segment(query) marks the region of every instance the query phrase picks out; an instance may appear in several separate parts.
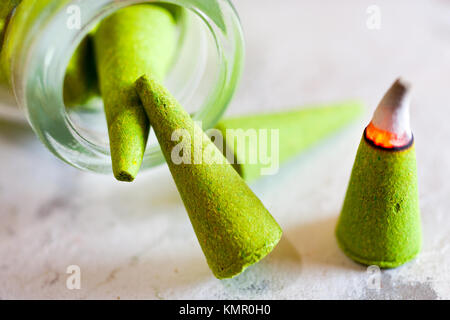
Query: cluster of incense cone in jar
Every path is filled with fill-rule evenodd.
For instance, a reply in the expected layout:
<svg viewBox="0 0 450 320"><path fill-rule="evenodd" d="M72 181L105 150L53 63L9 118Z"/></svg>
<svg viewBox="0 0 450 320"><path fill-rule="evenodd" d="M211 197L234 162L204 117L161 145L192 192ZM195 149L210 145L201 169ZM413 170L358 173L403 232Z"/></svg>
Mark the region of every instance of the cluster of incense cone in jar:
<svg viewBox="0 0 450 320"><path fill-rule="evenodd" d="M221 138L212 140L191 118L163 83L177 49L176 21L180 8L153 4L140 4L121 9L105 19L84 39L68 65L64 87L66 107L83 104L95 95L101 95L108 127L113 173L117 180L130 182L135 179L141 166L150 129L154 131L209 266L218 279L236 276L249 266L261 260L275 248L282 235L280 226L246 183L260 176L266 164L256 161L248 162L248 155L258 149L259 141L263 136L257 135L253 144L239 145L235 142L246 138L248 130L277 130L277 136L269 141L267 148L276 152L279 163L283 163L357 119L364 109L361 103L352 101L269 114L251 115L221 120L215 128ZM389 268L402 265L416 256L421 246L421 226L418 198L414 142L409 123L409 86L404 80L397 80L382 99L363 135L357 154L336 232L339 245L348 256L359 263ZM173 133L181 130L180 140L173 141Z"/></svg>

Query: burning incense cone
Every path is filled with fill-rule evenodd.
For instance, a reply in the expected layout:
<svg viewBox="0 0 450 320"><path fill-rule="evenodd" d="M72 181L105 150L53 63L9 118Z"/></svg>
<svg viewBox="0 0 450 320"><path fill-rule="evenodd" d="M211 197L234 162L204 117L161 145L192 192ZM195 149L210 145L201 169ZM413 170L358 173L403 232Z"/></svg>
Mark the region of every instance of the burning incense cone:
<svg viewBox="0 0 450 320"><path fill-rule="evenodd" d="M267 153L273 156L279 154L278 162L282 164L323 139L332 134L360 116L364 108L361 102L346 102L342 103L269 114L252 115L221 120L216 126L225 141L224 146L224 152L230 152L232 156L226 156L241 176L247 181L251 181L263 174L268 165L263 163L262 158L256 161L250 161L252 152L255 156L260 154L260 148L267 148ZM278 149L274 144L273 139L260 139L259 132L266 129L269 131L266 136L271 137L270 130L279 130L279 136ZM251 131L248 130L253 130L256 136L256 143L245 139ZM238 146L238 141L244 144L243 148ZM260 144L267 141L267 145Z"/></svg>
<svg viewBox="0 0 450 320"><path fill-rule="evenodd" d="M249 266L259 261L271 252L281 238L281 228L260 201L199 126L195 124L191 118L166 89L154 80L143 77L136 82L136 87L155 132L192 224L209 266L217 278L221 279L236 276ZM178 157L180 143L172 139L174 133L182 134L183 157L186 161L174 161L174 154Z"/></svg>
<svg viewBox="0 0 450 320"><path fill-rule="evenodd" d="M108 127L113 170L115 177L122 181L133 181L138 172L143 159L149 131L149 123L147 117L135 90L134 83L143 73L149 74L161 80L168 71L173 56L176 49L176 25L173 15L165 9L159 6L147 4L143 4L124 8L102 21L94 37L95 47L100 88L103 97Z"/></svg>
<svg viewBox="0 0 450 320"><path fill-rule="evenodd" d="M91 98L98 96L97 78L93 45L93 41L91 36L87 36L80 44L71 59L67 68L64 83L64 101L66 106L71 107L75 107L87 104Z"/></svg>
<svg viewBox="0 0 450 320"><path fill-rule="evenodd" d="M421 227L418 194L415 151L413 137L409 122L409 87L403 80L397 80L386 94L375 112L373 119L365 131L357 153L346 196L336 231L338 243L344 252L352 259L360 263L368 265L377 265L383 268L393 268L401 265L411 260L419 253L421 246Z"/></svg>

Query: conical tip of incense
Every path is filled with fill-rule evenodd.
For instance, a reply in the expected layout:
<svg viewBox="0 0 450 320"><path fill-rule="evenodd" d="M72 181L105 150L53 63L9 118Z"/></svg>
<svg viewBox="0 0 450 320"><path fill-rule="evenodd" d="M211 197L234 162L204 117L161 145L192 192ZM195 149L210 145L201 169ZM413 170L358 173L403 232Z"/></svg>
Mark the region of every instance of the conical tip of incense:
<svg viewBox="0 0 450 320"><path fill-rule="evenodd" d="M117 157L113 157L113 172L115 177L118 181L125 182L133 182L138 173L139 169L140 168L133 163L135 163L132 159L128 158L124 159L122 156L122 159L117 159Z"/></svg>
<svg viewBox="0 0 450 320"><path fill-rule="evenodd" d="M125 171L121 171L117 173L116 172L115 176L118 181L127 182L133 182L135 178L131 173Z"/></svg>
<svg viewBox="0 0 450 320"><path fill-rule="evenodd" d="M112 164L113 173L116 179L123 182L132 182L135 178L140 170L147 140L148 130L148 124L145 124L144 121L137 121L133 115L133 109L128 113L123 114L110 124L109 133Z"/></svg>
<svg viewBox="0 0 450 320"><path fill-rule="evenodd" d="M410 84L402 78L397 79L384 96L377 108L372 119L372 124L377 128L381 130L386 131L399 137L404 136L410 139L412 136L410 125L410 116L409 112L410 106Z"/></svg>
<svg viewBox="0 0 450 320"><path fill-rule="evenodd" d="M117 180L123 182L133 182L139 170L134 167L136 166L130 165L126 162L122 161L115 161L113 164L113 172L116 179Z"/></svg>

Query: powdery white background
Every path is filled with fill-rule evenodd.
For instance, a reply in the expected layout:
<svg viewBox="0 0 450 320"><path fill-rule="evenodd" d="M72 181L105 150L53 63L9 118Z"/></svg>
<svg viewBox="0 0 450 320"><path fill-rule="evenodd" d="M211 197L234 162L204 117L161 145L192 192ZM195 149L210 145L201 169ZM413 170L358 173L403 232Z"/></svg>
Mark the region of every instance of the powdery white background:
<svg viewBox="0 0 450 320"><path fill-rule="evenodd" d="M230 115L286 109L304 104L328 102L355 97L365 100L369 109L364 118L345 131L284 166L277 176L262 179L250 185L284 229L284 239L270 256L235 279L220 281L214 278L208 268L174 184L166 166L142 173L134 184L117 183L110 177L81 172L57 160L40 143L27 126L0 120L0 298L165 299L228 299L237 298L260 299L307 299L450 298L450 214L450 158L448 121L450 114L450 2L441 0L419 1L361 1L237 0L235 4L242 20L247 42L246 68L240 87L228 111ZM362 132L383 93L400 74L414 84L411 115L416 141L420 195L424 237L423 251L418 259L400 268L381 272L381 290L370 289L366 268L351 261L338 249L334 236L334 228L343 200L353 161ZM66 269L70 264L81 267L81 290L68 290ZM375 3L381 10L381 30L367 29L367 8Z"/></svg>

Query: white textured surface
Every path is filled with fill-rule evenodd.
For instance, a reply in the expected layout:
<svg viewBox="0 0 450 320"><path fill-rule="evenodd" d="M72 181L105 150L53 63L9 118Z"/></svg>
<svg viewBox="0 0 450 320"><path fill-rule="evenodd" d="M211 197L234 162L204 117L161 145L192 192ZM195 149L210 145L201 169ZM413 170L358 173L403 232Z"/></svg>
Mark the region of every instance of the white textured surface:
<svg viewBox="0 0 450 320"><path fill-rule="evenodd" d="M247 40L247 64L241 86L229 110L229 114L276 110L303 104L359 97L367 101L369 108L366 117L350 129L284 167L278 175L258 181L251 186L283 227L285 236L277 250L269 257L237 278L226 281L217 281L209 271L167 167L163 167L141 174L133 185L116 183L112 178L78 171L58 161L39 143L28 127L0 121L0 298L146 298L151 299L206 298L345 298L450 298L450 157L448 120L450 115L450 3L446 1L364 1L237 0L235 4L242 18ZM350 261L337 247L333 232L343 199L355 153L363 130L381 97L392 82L400 74L413 82L411 118L417 146L419 184L424 236L423 252L417 260L395 270L382 271L381 290L368 289L366 269ZM66 290L66 267L73 264L81 266L81 290ZM368 30L366 8L374 3L380 7L382 16L381 30Z"/></svg>

